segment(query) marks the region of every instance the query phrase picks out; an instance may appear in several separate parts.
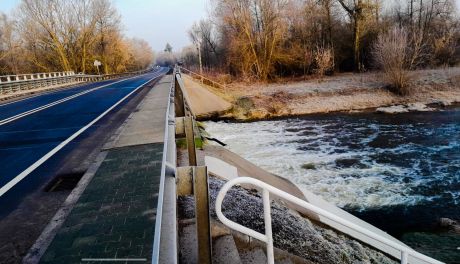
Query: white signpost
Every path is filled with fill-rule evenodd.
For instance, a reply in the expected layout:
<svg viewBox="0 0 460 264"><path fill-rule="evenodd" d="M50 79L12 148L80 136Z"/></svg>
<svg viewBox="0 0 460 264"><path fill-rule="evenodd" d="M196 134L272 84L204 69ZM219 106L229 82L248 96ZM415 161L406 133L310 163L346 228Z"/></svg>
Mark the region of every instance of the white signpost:
<svg viewBox="0 0 460 264"><path fill-rule="evenodd" d="M100 61L96 60L94 61L94 65L97 69L98 75L100 75L99 66L103 65L102 64Z"/></svg>

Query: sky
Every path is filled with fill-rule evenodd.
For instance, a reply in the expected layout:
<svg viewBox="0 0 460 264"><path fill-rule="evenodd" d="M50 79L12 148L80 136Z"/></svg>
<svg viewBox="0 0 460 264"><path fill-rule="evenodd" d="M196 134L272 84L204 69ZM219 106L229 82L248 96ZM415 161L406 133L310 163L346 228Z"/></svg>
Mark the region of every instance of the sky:
<svg viewBox="0 0 460 264"><path fill-rule="evenodd" d="M122 18L125 34L129 37L136 37L144 39L148 42L155 51L160 51L164 50L166 43L170 43L174 51L179 51L184 47L190 44L187 32L194 22L206 17L207 13L209 0L113 0ZM9 13L21 0L0 0L0 12Z"/></svg>
<svg viewBox="0 0 460 264"><path fill-rule="evenodd" d="M114 0L115 5L122 16L125 33L128 37L136 37L146 39L155 51L162 51L167 43L171 44L174 51L179 51L184 47L190 44L187 32L194 22L206 17L209 6L209 0ZM21 0L0 0L0 12L9 13ZM460 9L460 0L455 0L457 5Z"/></svg>

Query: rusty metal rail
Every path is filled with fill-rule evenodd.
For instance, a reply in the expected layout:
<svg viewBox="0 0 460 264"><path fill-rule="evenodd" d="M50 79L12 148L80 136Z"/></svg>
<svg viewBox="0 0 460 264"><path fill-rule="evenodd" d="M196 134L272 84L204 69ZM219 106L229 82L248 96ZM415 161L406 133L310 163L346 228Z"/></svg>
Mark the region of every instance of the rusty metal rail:
<svg viewBox="0 0 460 264"><path fill-rule="evenodd" d="M198 73L192 71L188 69L181 67L178 68L183 71L184 71L184 73L188 74L195 78L195 79L199 79L203 84L205 84L209 85L213 87L223 89L225 92L226 88L225 84L222 84L212 80Z"/></svg>

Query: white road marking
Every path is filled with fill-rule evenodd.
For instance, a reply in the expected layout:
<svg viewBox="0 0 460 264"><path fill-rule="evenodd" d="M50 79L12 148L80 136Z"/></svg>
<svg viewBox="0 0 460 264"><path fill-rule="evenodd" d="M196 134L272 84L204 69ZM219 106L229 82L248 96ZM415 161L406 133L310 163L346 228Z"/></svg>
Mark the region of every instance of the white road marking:
<svg viewBox="0 0 460 264"><path fill-rule="evenodd" d="M81 261L86 262L145 262L148 260L145 258L125 258L127 259L119 258L82 258Z"/></svg>
<svg viewBox="0 0 460 264"><path fill-rule="evenodd" d="M131 95L151 81L161 76L162 75L157 75L146 82L139 86L117 102L104 112L92 121L83 127L57 146L34 163L6 184L0 188L0 197L4 195L8 191L32 172L42 164L45 162L60 150L90 127L93 125L107 114L113 109L125 100Z"/></svg>
<svg viewBox="0 0 460 264"><path fill-rule="evenodd" d="M0 126L11 122L21 118L29 115L43 110L62 103L70 100L80 96L94 91L109 86L128 80L135 78L140 76L135 76L133 77L127 78L125 79L104 85L93 88L65 98L59 100L48 104L43 106L38 107L34 109L30 110L2 120L0 120Z"/></svg>
<svg viewBox="0 0 460 264"><path fill-rule="evenodd" d="M51 94L56 92L71 91L79 86L83 84L90 84L92 83L79 82L69 86L53 89L48 90L42 93L37 94L27 97L9 102L4 103L0 103L0 107L1 107L24 101L26 100L35 98L40 96L45 95ZM100 82L104 82L105 80L103 81L98 81Z"/></svg>

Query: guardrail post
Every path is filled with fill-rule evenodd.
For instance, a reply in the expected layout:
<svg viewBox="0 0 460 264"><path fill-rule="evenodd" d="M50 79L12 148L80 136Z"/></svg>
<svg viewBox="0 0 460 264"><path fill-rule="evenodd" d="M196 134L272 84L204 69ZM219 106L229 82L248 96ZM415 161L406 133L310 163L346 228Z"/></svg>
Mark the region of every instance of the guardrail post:
<svg viewBox="0 0 460 264"><path fill-rule="evenodd" d="M175 89L174 96L175 109L176 115L177 117L181 117L185 116L185 107L184 98L182 92L180 88L180 85L177 79L176 74L174 74Z"/></svg>
<svg viewBox="0 0 460 264"><path fill-rule="evenodd" d="M185 133L186 137L188 151L189 161L189 166L197 166L196 152L195 143L194 127L193 122L193 117L185 117L184 120Z"/></svg>
<svg viewBox="0 0 460 264"><path fill-rule="evenodd" d="M200 167L191 166L187 167L181 167L177 168L176 175L177 195L180 196L194 195L195 201L196 234L197 236L197 250L198 256L197 263L201 263L208 264L212 263L212 242L210 225L209 194L207 167L202 166Z"/></svg>
<svg viewBox="0 0 460 264"><path fill-rule="evenodd" d="M207 167L195 167L195 171L193 181L194 184L195 210L197 233L198 249L198 263L203 264L212 264L212 248L210 227L209 208L208 178L207 173Z"/></svg>

